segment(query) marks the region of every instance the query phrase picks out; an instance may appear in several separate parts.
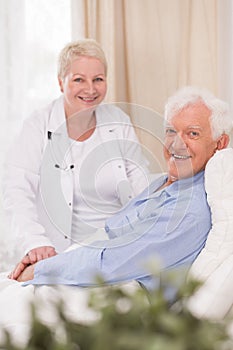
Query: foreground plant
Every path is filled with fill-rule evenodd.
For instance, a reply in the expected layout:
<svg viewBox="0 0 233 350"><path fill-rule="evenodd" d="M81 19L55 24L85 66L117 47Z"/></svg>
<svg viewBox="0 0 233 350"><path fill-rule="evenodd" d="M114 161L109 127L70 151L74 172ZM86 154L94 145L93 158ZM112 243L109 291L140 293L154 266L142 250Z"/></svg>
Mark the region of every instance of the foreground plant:
<svg viewBox="0 0 233 350"><path fill-rule="evenodd" d="M166 298L166 288L162 287L158 290L150 294L142 288L138 288L133 291L127 288L117 287L104 287L93 289L90 298L90 306L98 316L95 322L87 325L70 321L65 315L62 304L57 305L59 316L59 326L62 330L59 338L54 330L45 325L38 319L33 307L33 321L31 327L30 338L24 349L31 350L105 350L200 350L233 350L233 342L229 337L227 331L230 320L222 322L214 322L197 318L189 312L186 306L186 297L192 294L196 289L198 285L192 281L181 285L176 294L176 301L171 305ZM13 345L9 336L0 349L13 350L18 350L17 346Z"/></svg>

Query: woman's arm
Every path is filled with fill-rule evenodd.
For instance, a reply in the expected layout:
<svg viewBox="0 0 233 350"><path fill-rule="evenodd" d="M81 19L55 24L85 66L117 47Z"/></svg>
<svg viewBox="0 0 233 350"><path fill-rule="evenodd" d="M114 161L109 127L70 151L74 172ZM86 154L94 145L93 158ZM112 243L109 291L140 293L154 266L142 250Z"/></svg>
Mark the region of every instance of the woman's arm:
<svg viewBox="0 0 233 350"><path fill-rule="evenodd" d="M21 255L30 250L39 246L52 246L51 242L46 235L45 229L39 220L36 201L39 187L40 173L40 169L43 155L44 141L44 135L42 131L42 126L38 121L38 116L36 115L29 118L25 121L21 131L13 143L9 151L6 159L2 186L3 192L3 199L4 209L6 213L10 230L12 231L12 236L16 239L15 243Z"/></svg>

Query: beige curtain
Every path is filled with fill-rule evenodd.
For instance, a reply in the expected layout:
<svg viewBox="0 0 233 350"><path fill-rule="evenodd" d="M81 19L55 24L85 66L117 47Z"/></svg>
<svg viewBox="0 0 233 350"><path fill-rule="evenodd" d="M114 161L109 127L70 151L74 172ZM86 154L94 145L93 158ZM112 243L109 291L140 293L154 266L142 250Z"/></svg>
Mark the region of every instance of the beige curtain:
<svg viewBox="0 0 233 350"><path fill-rule="evenodd" d="M232 111L233 111L233 0L218 0L218 95L229 103Z"/></svg>
<svg viewBox="0 0 233 350"><path fill-rule="evenodd" d="M132 104L129 111L133 121L139 126L137 131L142 141L152 153L160 153L162 140L161 130L162 120L158 115L163 113L164 104L167 98L178 88L184 85L194 85L203 86L216 93L217 89L217 0L72 0L73 10L73 38L81 37L92 37L98 40L105 51L109 63L108 90L107 102L126 102Z"/></svg>

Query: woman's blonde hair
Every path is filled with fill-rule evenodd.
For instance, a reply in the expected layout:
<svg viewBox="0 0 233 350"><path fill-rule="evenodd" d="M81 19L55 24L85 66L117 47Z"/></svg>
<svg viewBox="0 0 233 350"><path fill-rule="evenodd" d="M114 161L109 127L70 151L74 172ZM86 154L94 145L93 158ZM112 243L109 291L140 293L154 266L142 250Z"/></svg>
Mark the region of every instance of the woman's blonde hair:
<svg viewBox="0 0 233 350"><path fill-rule="evenodd" d="M105 74L107 74L107 63L104 51L103 50L99 44L93 39L81 39L83 40L74 41L67 44L61 51L58 58L58 77L62 79L64 79L64 78L69 67L69 66L73 60L81 56L85 56L92 57L99 59L103 64L105 68Z"/></svg>

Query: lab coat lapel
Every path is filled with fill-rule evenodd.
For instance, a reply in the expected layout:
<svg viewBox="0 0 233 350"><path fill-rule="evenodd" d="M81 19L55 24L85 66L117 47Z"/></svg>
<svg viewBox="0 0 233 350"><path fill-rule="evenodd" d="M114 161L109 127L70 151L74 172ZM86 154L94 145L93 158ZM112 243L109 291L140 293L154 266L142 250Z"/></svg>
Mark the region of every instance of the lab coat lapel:
<svg viewBox="0 0 233 350"><path fill-rule="evenodd" d="M72 158L70 152L70 143L67 132L63 103L63 99L61 96L55 103L52 109L48 123L47 140L44 156L41 168L41 194L46 210L51 222L55 225L62 234L69 236L71 229L73 194L73 178L72 169L69 168L72 163Z"/></svg>

